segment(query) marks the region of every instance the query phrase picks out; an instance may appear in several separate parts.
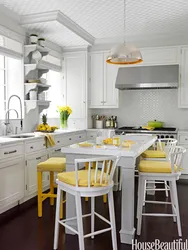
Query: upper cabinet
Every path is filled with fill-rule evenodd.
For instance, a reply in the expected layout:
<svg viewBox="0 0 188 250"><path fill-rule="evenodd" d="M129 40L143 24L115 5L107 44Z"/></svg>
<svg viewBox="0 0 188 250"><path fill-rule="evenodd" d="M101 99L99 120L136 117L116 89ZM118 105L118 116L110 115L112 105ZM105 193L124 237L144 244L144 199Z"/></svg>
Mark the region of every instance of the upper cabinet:
<svg viewBox="0 0 188 250"><path fill-rule="evenodd" d="M86 103L87 83L86 78L87 80L87 52L75 52L77 53L71 52L73 53L64 54L64 62L63 67L64 75L64 79L66 91L66 105L68 105L72 108L73 112L70 117L75 119L86 118Z"/></svg>
<svg viewBox="0 0 188 250"><path fill-rule="evenodd" d="M118 91L115 87L115 83L117 75L118 70L118 66L109 64L106 63L106 58L108 54L109 53L103 52L95 52L90 54L90 83L89 87L90 91L90 108L118 108L118 96L119 92Z"/></svg>
<svg viewBox="0 0 188 250"><path fill-rule="evenodd" d="M188 47L182 47L181 52L180 72L180 76L179 93L179 98L178 105L179 103L179 108L188 108Z"/></svg>
<svg viewBox="0 0 188 250"><path fill-rule="evenodd" d="M173 47L169 46L171 47L165 47L147 48L142 48L141 51L143 58L143 63L139 64L138 65L138 66L143 65L166 65L175 64L179 64L180 60L180 54L179 47Z"/></svg>

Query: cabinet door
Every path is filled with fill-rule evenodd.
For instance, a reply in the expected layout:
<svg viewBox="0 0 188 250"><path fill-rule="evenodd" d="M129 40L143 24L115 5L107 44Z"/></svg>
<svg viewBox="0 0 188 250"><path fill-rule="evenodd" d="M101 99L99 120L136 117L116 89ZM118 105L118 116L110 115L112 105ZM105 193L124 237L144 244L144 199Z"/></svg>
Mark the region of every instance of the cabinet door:
<svg viewBox="0 0 188 250"><path fill-rule="evenodd" d="M86 57L85 53L71 53L73 54L65 55L64 60L64 64L66 92L66 104L72 108L73 112L70 118L85 118L86 116L86 70L87 72L86 63Z"/></svg>
<svg viewBox="0 0 188 250"><path fill-rule="evenodd" d="M24 197L24 189L25 191L24 180L25 170L24 165L24 161L22 158L10 161L5 163L1 163L0 168L0 213L1 213L7 210L13 203L17 202Z"/></svg>
<svg viewBox="0 0 188 250"><path fill-rule="evenodd" d="M182 167L183 171L182 169L182 174L188 174L188 145L179 145L181 146L185 148L186 148L187 151L185 152L182 162Z"/></svg>
<svg viewBox="0 0 188 250"><path fill-rule="evenodd" d="M181 76L180 78L179 95L179 108L188 108L188 48L182 48L182 56L181 60L180 75Z"/></svg>
<svg viewBox="0 0 188 250"><path fill-rule="evenodd" d="M104 97L103 98L104 89L103 91L104 85L104 62L103 53L92 53L90 57L90 108L94 108L103 107Z"/></svg>
<svg viewBox="0 0 188 250"><path fill-rule="evenodd" d="M47 159L47 155L43 154L36 154L38 155L34 155L29 157L28 156L26 169L27 173L27 195L30 195L35 193L36 191L37 193L37 164L41 162L46 160ZM47 183L49 182L48 177L49 173L48 172L44 172L43 175L43 187L44 187L49 184Z"/></svg>
<svg viewBox="0 0 188 250"><path fill-rule="evenodd" d="M118 97L119 93L118 89L115 88L115 84L119 67L116 65L106 63L106 59L108 55L107 53L104 53L104 59L103 57L104 67L104 105L107 109L107 107L112 108L118 108Z"/></svg>

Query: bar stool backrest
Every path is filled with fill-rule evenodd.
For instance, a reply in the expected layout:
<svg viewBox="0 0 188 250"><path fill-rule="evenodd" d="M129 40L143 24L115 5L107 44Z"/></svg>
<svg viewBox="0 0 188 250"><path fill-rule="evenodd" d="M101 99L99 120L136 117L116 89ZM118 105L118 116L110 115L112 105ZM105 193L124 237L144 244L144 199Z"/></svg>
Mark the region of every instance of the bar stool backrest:
<svg viewBox="0 0 188 250"><path fill-rule="evenodd" d="M181 171L181 167L183 156L186 151L186 149L185 148L180 146L176 146L173 150L173 152L171 152L169 156L170 158L172 173L179 171ZM175 171L175 166L177 167L177 171Z"/></svg>
<svg viewBox="0 0 188 250"><path fill-rule="evenodd" d="M113 179L114 173L118 162L120 158L119 156L112 156L108 157L105 157L85 159L75 159L75 163L76 183L76 187L79 187L78 170L79 172L80 166L81 165L85 164L83 163L88 163L88 188L92 187L91 186L91 184L92 171L94 171L94 180L92 180L94 182L94 186L105 186L110 185ZM94 169L92 168L95 164L95 168Z"/></svg>

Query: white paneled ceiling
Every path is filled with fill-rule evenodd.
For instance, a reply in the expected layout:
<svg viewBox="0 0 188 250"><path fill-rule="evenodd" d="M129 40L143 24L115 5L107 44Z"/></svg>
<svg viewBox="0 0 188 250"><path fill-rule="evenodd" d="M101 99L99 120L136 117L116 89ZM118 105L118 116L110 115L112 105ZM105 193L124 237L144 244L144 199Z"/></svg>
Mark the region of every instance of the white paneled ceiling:
<svg viewBox="0 0 188 250"><path fill-rule="evenodd" d="M44 37L50 41L51 41L61 46L76 46L74 45L80 46L88 44L87 42L77 35L64 26L59 23L60 22L55 21L51 21L49 22L44 22L33 24L24 25L25 28L29 31L33 33L33 32L39 34L40 34L41 37Z"/></svg>
<svg viewBox="0 0 188 250"><path fill-rule="evenodd" d="M59 10L70 18L76 23L97 39L102 39L106 38L119 37L123 37L123 0L2 0L2 3L8 8L21 15L25 15L50 11ZM126 34L128 38L135 37L145 38L149 39L152 36L159 37L163 35L171 37L175 37L183 34L183 35L187 34L188 26L188 0L127 0L126 21ZM83 42L78 39L75 43L79 45Z"/></svg>

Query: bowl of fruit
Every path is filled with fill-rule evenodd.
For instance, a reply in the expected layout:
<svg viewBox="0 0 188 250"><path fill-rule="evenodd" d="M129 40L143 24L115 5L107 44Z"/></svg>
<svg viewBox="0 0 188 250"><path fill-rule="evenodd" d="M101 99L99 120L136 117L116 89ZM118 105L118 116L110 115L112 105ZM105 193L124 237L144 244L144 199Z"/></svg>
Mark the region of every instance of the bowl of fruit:
<svg viewBox="0 0 188 250"><path fill-rule="evenodd" d="M59 128L56 126L52 126L48 125L47 120L47 115L43 114L42 117L42 123L38 125L37 124L36 132L40 132L51 133L55 131L55 130Z"/></svg>

